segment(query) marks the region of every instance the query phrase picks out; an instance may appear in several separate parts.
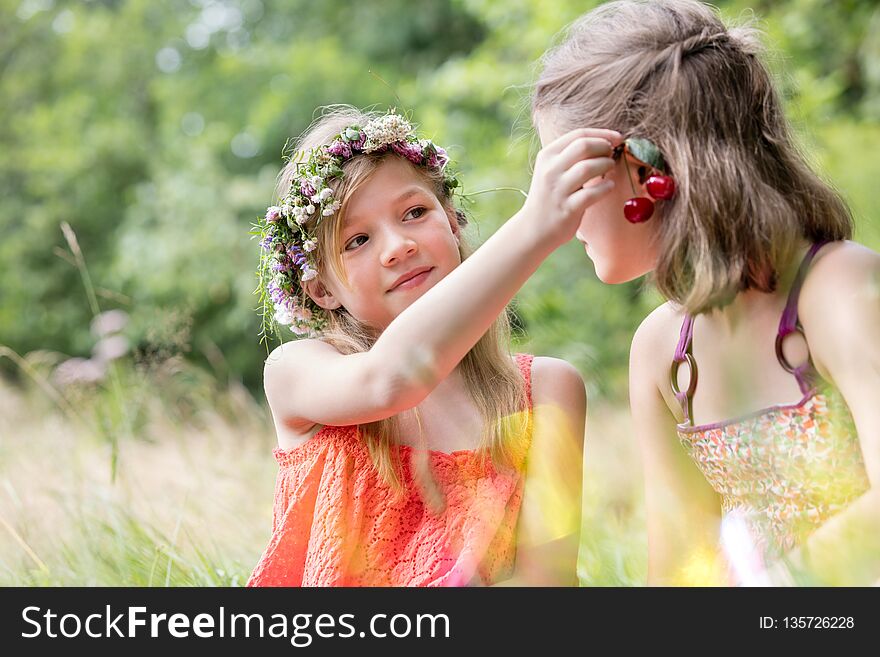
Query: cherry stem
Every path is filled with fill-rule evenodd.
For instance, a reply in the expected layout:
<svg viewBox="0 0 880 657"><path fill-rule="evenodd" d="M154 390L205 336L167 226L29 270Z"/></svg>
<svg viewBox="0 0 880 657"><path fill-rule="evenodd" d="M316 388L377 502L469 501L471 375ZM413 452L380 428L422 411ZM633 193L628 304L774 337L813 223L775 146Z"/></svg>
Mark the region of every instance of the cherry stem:
<svg viewBox="0 0 880 657"><path fill-rule="evenodd" d="M625 164L627 176L631 186L634 197L638 197L639 195L636 190L634 184L632 180L631 173L628 161L626 155L626 149L623 155L623 159Z"/></svg>

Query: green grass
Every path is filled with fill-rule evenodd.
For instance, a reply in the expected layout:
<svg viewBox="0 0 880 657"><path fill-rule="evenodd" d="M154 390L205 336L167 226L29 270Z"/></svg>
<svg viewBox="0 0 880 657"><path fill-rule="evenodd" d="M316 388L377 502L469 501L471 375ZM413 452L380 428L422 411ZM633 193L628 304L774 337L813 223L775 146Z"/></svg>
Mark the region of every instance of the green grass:
<svg viewBox="0 0 880 657"><path fill-rule="evenodd" d="M121 364L118 389L98 387L65 394L74 415L36 383L23 390L0 385L0 586L242 586L269 539L276 464L271 455L274 435L268 408L237 385L225 388L207 374L176 361L147 370ZM584 525L579 573L583 585L639 585L645 581L644 536L640 495L640 472L624 409L609 408L592 416L587 448ZM131 420L132 434L115 442L118 455L114 477L111 465L113 448L100 425L103 407L119 396ZM53 360L45 354L31 354L25 359L35 377L46 376Z"/></svg>
<svg viewBox="0 0 880 657"><path fill-rule="evenodd" d="M273 438L264 408L239 387L205 389L206 377L189 377L189 392L174 386L188 371L179 362L172 373L145 375L121 367L125 407L136 410L137 431L115 445L118 456L113 478L113 447L98 426L108 392L100 388L80 392L73 404L80 416L93 419L91 425L69 415L37 386L25 391L0 386L0 586L106 585L111 586L243 585L269 537L275 464L270 454Z"/></svg>

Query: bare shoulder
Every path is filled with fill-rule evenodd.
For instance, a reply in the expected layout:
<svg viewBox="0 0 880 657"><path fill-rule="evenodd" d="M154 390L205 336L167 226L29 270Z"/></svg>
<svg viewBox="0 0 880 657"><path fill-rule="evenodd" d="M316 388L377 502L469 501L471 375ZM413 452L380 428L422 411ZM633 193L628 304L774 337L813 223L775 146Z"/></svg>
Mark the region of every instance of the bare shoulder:
<svg viewBox="0 0 880 657"><path fill-rule="evenodd" d="M302 365L304 362L340 354L333 346L317 339L304 339L285 342L279 345L269 354L264 362L264 377L275 377L292 368Z"/></svg>
<svg viewBox="0 0 880 657"><path fill-rule="evenodd" d="M532 395L534 405L553 403L584 406L586 402L586 395L583 378L575 366L564 360L551 357L535 357L532 362Z"/></svg>
<svg viewBox="0 0 880 657"><path fill-rule="evenodd" d="M825 328L839 330L859 329L852 324L875 313L880 299L880 254L858 243L847 241L828 245L819 252L805 279L798 303L798 315L807 333L824 332Z"/></svg>
<svg viewBox="0 0 880 657"><path fill-rule="evenodd" d="M861 295L876 291L880 285L880 254L856 242L845 241L827 245L817 255L806 277L801 293L801 299L808 301L807 306L816 301L828 300L832 302L839 300L845 303L848 298L857 298Z"/></svg>
<svg viewBox="0 0 880 657"><path fill-rule="evenodd" d="M302 339L283 343L275 348L264 361L263 382L265 393L270 406L274 410L282 407L279 403L283 398L288 397L309 380L307 373L320 366L323 359L342 356L333 346L317 339Z"/></svg>
<svg viewBox="0 0 880 657"><path fill-rule="evenodd" d="M313 421L307 420L295 412L291 412L291 402L298 394L302 394L303 386L309 383L308 372L314 371L323 358L340 353L333 347L317 339L305 339L286 342L279 345L269 354L264 363L264 373L263 378L264 392L272 415L279 447L286 450L298 447L314 435L320 426Z"/></svg>
<svg viewBox="0 0 880 657"><path fill-rule="evenodd" d="M334 347L319 339L301 339L299 340L292 340L278 345L267 357L265 361L266 367L310 354L333 353L340 353Z"/></svg>
<svg viewBox="0 0 880 657"><path fill-rule="evenodd" d="M880 254L858 243L848 241L829 245L819 252L804 282L798 303L798 314L808 339L811 352L822 375L837 360L856 350L868 349L877 337L877 327L880 323Z"/></svg>
<svg viewBox="0 0 880 657"><path fill-rule="evenodd" d="M654 309L641 323L633 336L630 355L631 359L630 367L637 367L643 371L656 369L661 370L667 369L672 360L678 341L681 326L685 316L683 309L669 301Z"/></svg>

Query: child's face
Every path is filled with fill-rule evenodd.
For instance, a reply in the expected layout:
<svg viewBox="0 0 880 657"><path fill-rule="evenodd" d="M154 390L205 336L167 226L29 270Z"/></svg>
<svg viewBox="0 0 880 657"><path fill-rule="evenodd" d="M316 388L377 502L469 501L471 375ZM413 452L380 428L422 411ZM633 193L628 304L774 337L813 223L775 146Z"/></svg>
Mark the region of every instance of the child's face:
<svg viewBox="0 0 880 657"><path fill-rule="evenodd" d="M654 269L657 258L658 227L662 219L659 209L655 209L654 215L646 223L632 224L626 220L623 210L625 202L636 195L647 197L644 185L639 182L638 169L640 164L627 155L629 171L623 156L619 159L614 169L604 175L605 179L612 179L615 184L613 189L587 208L582 217L576 236L584 245L587 256L593 261L598 279L606 283L615 284L627 282L645 274ZM542 144L546 146L564 133L554 125L551 116L536 114L535 121Z"/></svg>
<svg viewBox="0 0 880 657"><path fill-rule="evenodd" d="M340 242L341 256L348 282L344 283L327 267L322 281L335 302L347 309L353 316L375 329L384 330L396 316L461 263L458 241L458 224L447 213L428 182L418 175L411 164L397 157L389 157L381 163L371 177L353 193L348 203Z"/></svg>

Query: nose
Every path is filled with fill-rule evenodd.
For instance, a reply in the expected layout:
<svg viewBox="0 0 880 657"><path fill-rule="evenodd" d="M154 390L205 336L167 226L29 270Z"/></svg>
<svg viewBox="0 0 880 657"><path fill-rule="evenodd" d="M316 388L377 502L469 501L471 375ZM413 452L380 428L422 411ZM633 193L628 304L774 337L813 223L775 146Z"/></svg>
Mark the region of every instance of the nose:
<svg viewBox="0 0 880 657"><path fill-rule="evenodd" d="M400 230L388 229L383 237L383 241L381 253L381 260L383 265L387 267L393 266L415 254L419 251L417 242Z"/></svg>

